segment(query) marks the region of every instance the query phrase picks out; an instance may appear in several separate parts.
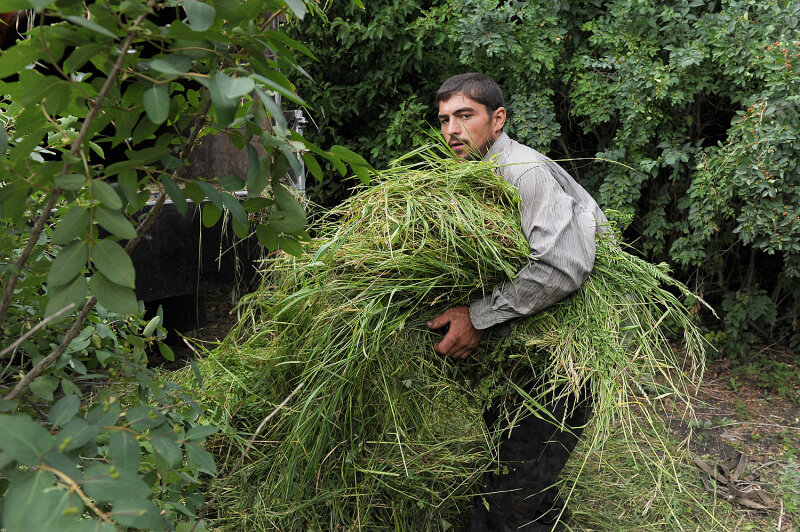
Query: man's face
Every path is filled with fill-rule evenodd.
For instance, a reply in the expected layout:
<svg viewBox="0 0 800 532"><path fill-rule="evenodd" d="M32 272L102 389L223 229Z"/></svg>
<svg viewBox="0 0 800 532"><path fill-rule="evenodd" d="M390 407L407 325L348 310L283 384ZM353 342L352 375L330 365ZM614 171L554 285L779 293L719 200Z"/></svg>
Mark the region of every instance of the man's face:
<svg viewBox="0 0 800 532"><path fill-rule="evenodd" d="M490 115L486 106L458 92L447 100L439 103L439 118L442 134L458 158L465 159L481 159L487 152L502 130L505 120L505 109L501 107L497 109Z"/></svg>

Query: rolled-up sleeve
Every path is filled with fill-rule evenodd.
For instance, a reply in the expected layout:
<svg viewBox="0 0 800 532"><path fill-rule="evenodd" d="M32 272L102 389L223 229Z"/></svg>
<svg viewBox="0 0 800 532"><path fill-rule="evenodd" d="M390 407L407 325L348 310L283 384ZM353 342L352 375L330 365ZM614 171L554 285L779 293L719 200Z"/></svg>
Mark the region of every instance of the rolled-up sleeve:
<svg viewBox="0 0 800 532"><path fill-rule="evenodd" d="M550 306L577 290L588 277L593 267L595 258L595 239L597 222L592 214L588 212L572 197L563 191L548 169L548 163L542 163L528 169L512 183L517 186L521 199L521 219L522 229L530 245L529 265L521 270L514 279L493 290L492 294L470 305L470 317L475 329L485 329L514 319L533 314Z"/></svg>

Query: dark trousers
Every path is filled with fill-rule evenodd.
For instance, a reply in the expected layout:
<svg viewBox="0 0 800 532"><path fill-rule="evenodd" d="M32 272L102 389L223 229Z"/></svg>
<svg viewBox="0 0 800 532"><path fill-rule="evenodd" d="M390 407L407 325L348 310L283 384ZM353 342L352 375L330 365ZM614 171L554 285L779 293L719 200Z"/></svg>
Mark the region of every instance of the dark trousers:
<svg viewBox="0 0 800 532"><path fill-rule="evenodd" d="M585 425L591 416L592 403L587 390L578 398L574 396L556 399L550 396L545 405L555 419L546 420L528 412L523 412L524 417L515 421L509 419L521 404L521 398L504 407L499 399L483 414L489 431L502 430L499 448L499 472L488 471L483 478L483 495L476 498L473 516L467 528L468 532L509 532L519 530L528 532L558 529L557 521L563 507L557 497L558 487L554 486L560 473L577 443ZM560 424L562 419L569 430L564 430Z"/></svg>

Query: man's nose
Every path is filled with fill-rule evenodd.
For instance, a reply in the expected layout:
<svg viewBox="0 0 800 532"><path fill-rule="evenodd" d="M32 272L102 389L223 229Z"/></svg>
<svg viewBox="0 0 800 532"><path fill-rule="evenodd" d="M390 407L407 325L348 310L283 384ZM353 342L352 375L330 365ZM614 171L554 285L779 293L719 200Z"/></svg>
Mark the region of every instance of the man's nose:
<svg viewBox="0 0 800 532"><path fill-rule="evenodd" d="M461 131L461 126L458 120L451 119L447 123L445 127L446 129L445 133L449 136L455 135L459 135Z"/></svg>

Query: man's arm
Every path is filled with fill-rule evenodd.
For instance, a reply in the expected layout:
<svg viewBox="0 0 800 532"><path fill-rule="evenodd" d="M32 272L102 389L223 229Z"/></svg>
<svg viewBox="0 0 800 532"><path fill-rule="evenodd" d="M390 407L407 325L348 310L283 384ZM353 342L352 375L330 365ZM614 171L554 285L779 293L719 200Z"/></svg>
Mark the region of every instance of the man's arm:
<svg viewBox="0 0 800 532"><path fill-rule="evenodd" d="M457 307L449 310L429 323L429 327L435 329L449 324L450 328L444 339L433 347L437 352L464 359L475 349L486 328L517 318L533 314L554 304L578 289L588 276L594 264L596 223L592 214L577 204L576 200L564 192L549 172L547 165L538 165L525 172L516 182L522 202L521 211L522 229L530 245L531 263L517 274L514 280L494 289L491 295L473 303L470 307Z"/></svg>
<svg viewBox="0 0 800 532"><path fill-rule="evenodd" d="M564 192L543 164L534 167L523 174L516 183L522 200L521 213L522 229L530 245L531 263L520 271L513 280L495 288L492 294L470 305L470 316L473 326L480 330L514 319L533 314L554 304L578 289L586 279L593 268L596 248L595 239L597 222L591 213L578 204L575 199Z"/></svg>

